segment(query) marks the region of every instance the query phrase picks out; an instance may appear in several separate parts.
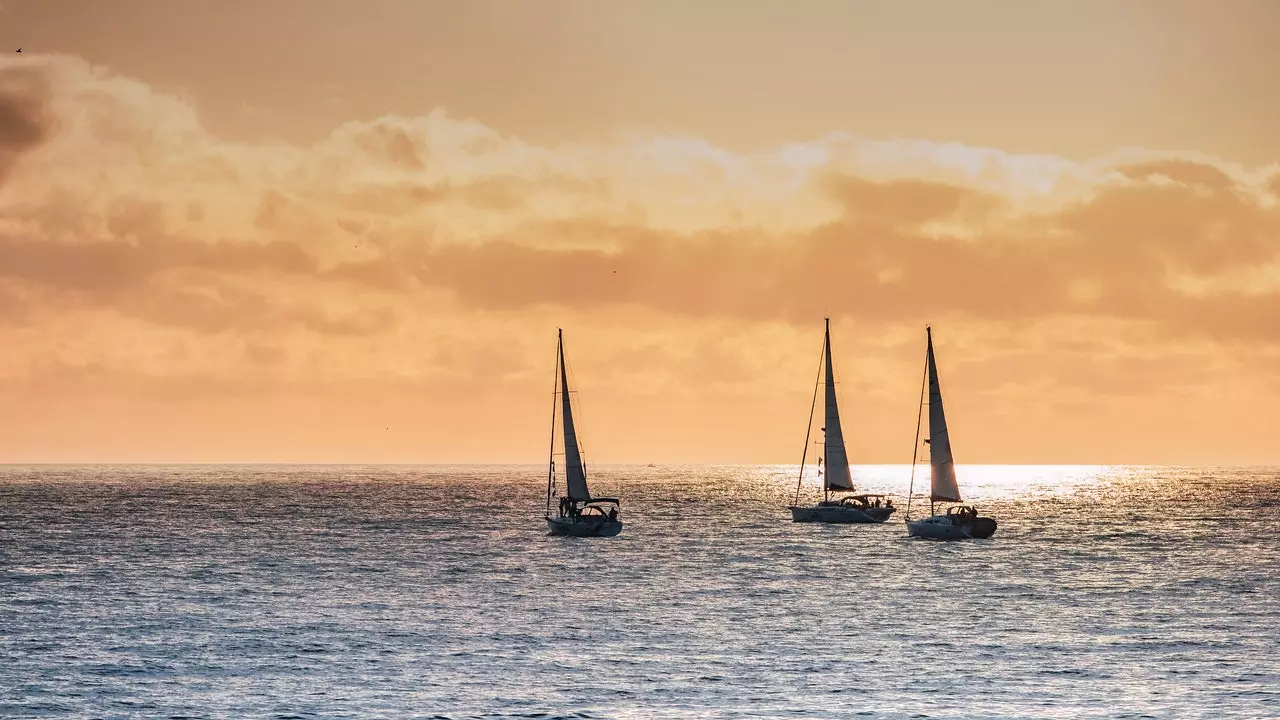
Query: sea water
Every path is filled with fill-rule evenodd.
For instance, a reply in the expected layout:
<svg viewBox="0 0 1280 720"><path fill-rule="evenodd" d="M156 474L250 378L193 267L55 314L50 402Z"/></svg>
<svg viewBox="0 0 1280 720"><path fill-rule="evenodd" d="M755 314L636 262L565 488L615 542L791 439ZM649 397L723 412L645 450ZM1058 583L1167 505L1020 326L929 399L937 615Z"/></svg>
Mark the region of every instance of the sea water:
<svg viewBox="0 0 1280 720"><path fill-rule="evenodd" d="M931 718L1277 718L1280 714L1280 473L1273 469L960 467L961 488L1000 528L991 540L943 543L904 537L906 467L854 468L861 489L896 493L899 511L884 526L793 524L786 508L796 493L795 467L600 467L590 471L594 492L623 497L624 533L610 540L549 537L543 519L547 470L536 467L45 467L0 467L0 716L18 718L812 717ZM807 480L800 501L813 502L818 490Z"/></svg>

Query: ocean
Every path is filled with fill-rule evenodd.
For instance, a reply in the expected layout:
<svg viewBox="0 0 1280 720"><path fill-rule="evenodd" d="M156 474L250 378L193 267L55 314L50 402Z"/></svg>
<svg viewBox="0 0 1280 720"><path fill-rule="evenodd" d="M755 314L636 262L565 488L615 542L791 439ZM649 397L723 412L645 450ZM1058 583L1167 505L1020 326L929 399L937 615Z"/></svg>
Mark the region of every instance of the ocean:
<svg viewBox="0 0 1280 720"><path fill-rule="evenodd" d="M624 533L610 540L549 537L544 524L545 466L222 466L0 467L0 717L13 718L1126 718L1278 718L1280 703L1280 469L960 466L960 488L1001 526L991 540L944 543L906 538L900 515L876 527L793 524L786 509L795 491L795 466L591 467L592 491L623 498ZM860 489L903 495L909 467L854 467ZM818 492L809 481L801 499L811 503Z"/></svg>

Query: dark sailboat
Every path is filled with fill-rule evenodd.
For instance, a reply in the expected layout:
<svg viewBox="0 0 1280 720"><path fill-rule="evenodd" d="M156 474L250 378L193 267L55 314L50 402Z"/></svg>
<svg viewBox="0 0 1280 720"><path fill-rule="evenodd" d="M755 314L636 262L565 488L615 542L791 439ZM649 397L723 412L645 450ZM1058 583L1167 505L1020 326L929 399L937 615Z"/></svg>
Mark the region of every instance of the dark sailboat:
<svg viewBox="0 0 1280 720"><path fill-rule="evenodd" d="M882 495L850 494L840 497L836 493L855 493L840 419L831 353L829 319L827 319L823 347L820 357L820 373L816 382L809 423L811 432L819 385L825 385L824 401L823 454L819 461L823 484L823 500L811 506L800 506L799 499L809 441L809 432L806 436L795 500L790 509L794 522L855 523L884 523L895 510L889 499Z"/></svg>
<svg viewBox="0 0 1280 720"><path fill-rule="evenodd" d="M916 435L917 441L913 456L911 485L909 490L906 523L909 536L940 540L957 540L973 538L988 538L996 532L997 524L994 519L979 516L976 507L969 505L949 506L944 514L934 514L936 502L963 503L960 494L944 411L930 327L926 327L927 349ZM919 438L923 416L924 397L926 386L928 391L929 423L929 436L924 442L929 446L930 464L930 516L920 520L910 520L911 495L914 484L914 471L920 447Z"/></svg>
<svg viewBox="0 0 1280 720"><path fill-rule="evenodd" d="M620 515L620 499L592 497L587 484L586 470L574 425L573 412L564 355L562 330L558 330L557 355L557 366L552 419L551 443L545 517L550 534L586 537L608 537L618 535L622 529ZM556 471L556 420L557 410L561 420L563 447L563 494L559 494ZM556 511L553 515L552 500L559 495Z"/></svg>

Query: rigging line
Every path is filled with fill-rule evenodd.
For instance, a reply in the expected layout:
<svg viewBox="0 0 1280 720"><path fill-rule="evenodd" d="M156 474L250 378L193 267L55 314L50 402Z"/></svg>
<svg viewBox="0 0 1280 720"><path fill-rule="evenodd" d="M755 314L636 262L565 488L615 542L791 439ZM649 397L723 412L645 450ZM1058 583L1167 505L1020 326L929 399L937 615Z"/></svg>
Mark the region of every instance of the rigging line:
<svg viewBox="0 0 1280 720"><path fill-rule="evenodd" d="M826 341L824 336L824 341L820 355L818 366L817 376L815 380L815 386L811 408L802 458L795 497L793 505L798 505L799 497L811 434L813 417L816 406L816 400L819 383L821 379L823 366L826 350Z"/></svg>
<svg viewBox="0 0 1280 720"><path fill-rule="evenodd" d="M908 501L908 505L904 519L909 521L913 494L914 477L920 445L920 436L924 399L925 387L927 383L928 359L928 352L926 349L926 356L924 366L922 373L922 383L920 400L918 406L918 414L916 434L913 450L913 459L909 484Z"/></svg>

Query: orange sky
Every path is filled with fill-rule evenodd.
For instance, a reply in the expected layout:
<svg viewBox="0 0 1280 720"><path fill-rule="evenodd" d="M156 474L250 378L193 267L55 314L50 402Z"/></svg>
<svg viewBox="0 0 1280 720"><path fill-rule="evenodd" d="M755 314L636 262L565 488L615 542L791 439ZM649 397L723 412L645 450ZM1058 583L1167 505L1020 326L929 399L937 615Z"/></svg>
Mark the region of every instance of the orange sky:
<svg viewBox="0 0 1280 720"><path fill-rule="evenodd" d="M932 322L958 462L1280 462L1280 122L1280 94L1274 91L1280 4L1262 1L544 3L297 0L250 2L0 0L0 41L25 52L0 54L0 461L540 462L545 458L556 327L562 325L584 412L582 433L594 461L797 462L825 315L829 315L853 462L909 461L926 322Z"/></svg>

